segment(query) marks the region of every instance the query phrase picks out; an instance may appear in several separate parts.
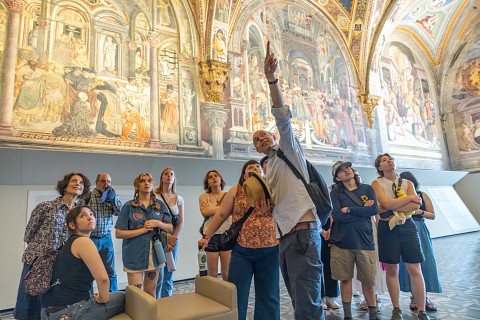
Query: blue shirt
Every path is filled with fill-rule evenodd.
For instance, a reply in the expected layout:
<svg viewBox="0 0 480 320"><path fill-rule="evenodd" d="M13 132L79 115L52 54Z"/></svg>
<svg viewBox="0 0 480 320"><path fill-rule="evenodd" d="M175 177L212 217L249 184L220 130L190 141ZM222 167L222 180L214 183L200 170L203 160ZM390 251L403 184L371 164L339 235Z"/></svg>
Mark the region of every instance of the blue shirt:
<svg viewBox="0 0 480 320"><path fill-rule="evenodd" d="M302 181L296 177L285 161L277 156L278 147L274 147L270 153L266 173L266 180L276 204L273 210L273 216L277 226L276 231L278 236L278 228L284 235L292 230L301 218L308 210L312 211L318 223L320 222L316 214L316 208L307 191ZM288 105L280 108L273 108L272 113L274 116L280 137L279 146L285 155L306 180L309 184L309 178L305 155L301 146L294 134L291 123L292 116Z"/></svg>
<svg viewBox="0 0 480 320"><path fill-rule="evenodd" d="M378 213L378 205L374 190L369 184L362 184L351 192L364 202L370 200L374 200L373 206L359 206L344 192L336 188L330 194L333 206L332 216L333 218L333 224L331 228L330 243L334 244L338 247L343 249L362 250L374 250L373 231L371 217ZM340 212L343 207L348 207L350 212L346 213Z"/></svg>
<svg viewBox="0 0 480 320"><path fill-rule="evenodd" d="M171 223L171 218L167 208L163 202L157 200L157 203L161 205L161 210L156 210L153 204L145 208L144 204L136 207L132 206L132 200L124 204L120 213L115 228L123 230L133 230L141 228L147 220L156 220ZM122 258L124 267L131 270L144 270L148 268L150 248L150 244L155 233L152 230L136 237L128 239L123 239L122 248ZM159 264L154 254L153 257L154 266L157 268ZM138 205L139 202L137 198L134 202Z"/></svg>

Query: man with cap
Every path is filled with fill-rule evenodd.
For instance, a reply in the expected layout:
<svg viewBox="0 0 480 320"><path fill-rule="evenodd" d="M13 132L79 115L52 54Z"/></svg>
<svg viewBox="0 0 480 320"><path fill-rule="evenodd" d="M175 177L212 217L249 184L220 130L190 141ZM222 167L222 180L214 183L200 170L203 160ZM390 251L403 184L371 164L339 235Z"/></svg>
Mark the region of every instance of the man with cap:
<svg viewBox="0 0 480 320"><path fill-rule="evenodd" d="M92 232L90 237L95 244L99 252L101 258L104 264L110 280L110 291L117 291L117 278L115 270L114 257L114 251L111 233L113 222L113 216L118 216L121 210L122 204L111 186L111 176L107 173L99 173L96 178L96 187L84 198L85 204L89 206L96 215L97 226Z"/></svg>
<svg viewBox="0 0 480 320"><path fill-rule="evenodd" d="M278 156L278 150L281 149L287 158L309 183L309 178L304 151L294 134L291 123L292 117L291 111L284 101L279 82L275 76L275 72L278 66L278 61L270 51L270 42L267 42L267 53L264 64L265 75L269 84L273 106L272 110L281 139L278 144L274 135L264 130L257 130L253 136L253 142L258 152L268 156L266 179L267 183L271 189L276 205L273 210L273 214L277 236L280 240L279 249L279 261L282 274L293 305L295 318L304 320L308 319L317 320L325 319L321 296L321 281L322 275L320 223L316 213L316 208L303 183L295 175L283 159Z"/></svg>
<svg viewBox="0 0 480 320"><path fill-rule="evenodd" d="M345 320L353 319L351 310L352 292L352 281L355 265L357 269L357 278L362 284L362 288L368 307L369 319L378 319L374 288L376 272L376 259L371 218L378 213L378 205L373 188L369 185L360 183L360 177L356 171L352 169L352 163L339 161L332 166L332 174L335 187L330 194L333 206L332 214L334 222L331 229L330 241L331 255L331 266L332 278L340 281L340 288Z"/></svg>

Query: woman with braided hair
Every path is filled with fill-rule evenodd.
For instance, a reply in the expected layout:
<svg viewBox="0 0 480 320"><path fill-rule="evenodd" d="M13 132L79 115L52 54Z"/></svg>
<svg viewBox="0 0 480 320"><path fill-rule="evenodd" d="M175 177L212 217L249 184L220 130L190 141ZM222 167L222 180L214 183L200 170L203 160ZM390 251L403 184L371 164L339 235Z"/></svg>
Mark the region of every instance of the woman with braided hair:
<svg viewBox="0 0 480 320"><path fill-rule="evenodd" d="M150 173L141 173L135 178L134 183L135 191L133 200L124 204L118 218L116 225L116 238L123 239L122 250L122 258L125 272L127 272L128 284L137 286L156 298L156 286L159 275L162 276L162 272L165 262L158 260L153 247L153 239L156 234L155 228L171 233L172 231L171 217L166 206L163 202L158 200L154 192L155 181Z"/></svg>

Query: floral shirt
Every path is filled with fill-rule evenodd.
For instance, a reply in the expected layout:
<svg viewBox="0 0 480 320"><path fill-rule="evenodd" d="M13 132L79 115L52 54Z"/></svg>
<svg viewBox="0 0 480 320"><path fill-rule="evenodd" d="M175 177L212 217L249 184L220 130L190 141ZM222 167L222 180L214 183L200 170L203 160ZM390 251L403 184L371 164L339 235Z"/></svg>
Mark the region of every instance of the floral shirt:
<svg viewBox="0 0 480 320"><path fill-rule="evenodd" d="M32 212L30 219L27 225L24 237L24 241L28 245L22 257L22 262L29 264L32 264L36 257L42 256L49 250L60 248L66 241L68 236L68 228L65 219L69 209L67 205L62 200L61 196L51 201L46 201L38 204ZM76 202L73 207L77 206Z"/></svg>
<svg viewBox="0 0 480 320"><path fill-rule="evenodd" d="M278 239L276 241L275 226L272 214L272 210L266 211L262 211L255 209L244 223L239 233L237 241L241 246L249 248L259 248L272 247L278 245ZM242 187L238 185L232 216L233 222L238 221L248 210L250 206L244 194Z"/></svg>

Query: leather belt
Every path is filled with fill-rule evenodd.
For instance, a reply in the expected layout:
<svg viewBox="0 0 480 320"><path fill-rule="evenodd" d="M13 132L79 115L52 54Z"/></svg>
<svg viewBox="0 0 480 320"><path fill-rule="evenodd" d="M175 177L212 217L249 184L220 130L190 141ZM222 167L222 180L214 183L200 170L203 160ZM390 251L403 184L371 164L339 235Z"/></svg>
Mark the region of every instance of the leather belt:
<svg viewBox="0 0 480 320"><path fill-rule="evenodd" d="M90 238L97 239L105 238L107 236L90 236Z"/></svg>
<svg viewBox="0 0 480 320"><path fill-rule="evenodd" d="M299 222L290 230L291 231L282 236L280 232L281 237L287 236L292 234L297 231L301 230L305 230L318 229L316 221L307 221L303 222Z"/></svg>
<svg viewBox="0 0 480 320"><path fill-rule="evenodd" d="M60 311L66 308L67 307L61 306L59 307L45 307L44 310L49 314L55 313Z"/></svg>

